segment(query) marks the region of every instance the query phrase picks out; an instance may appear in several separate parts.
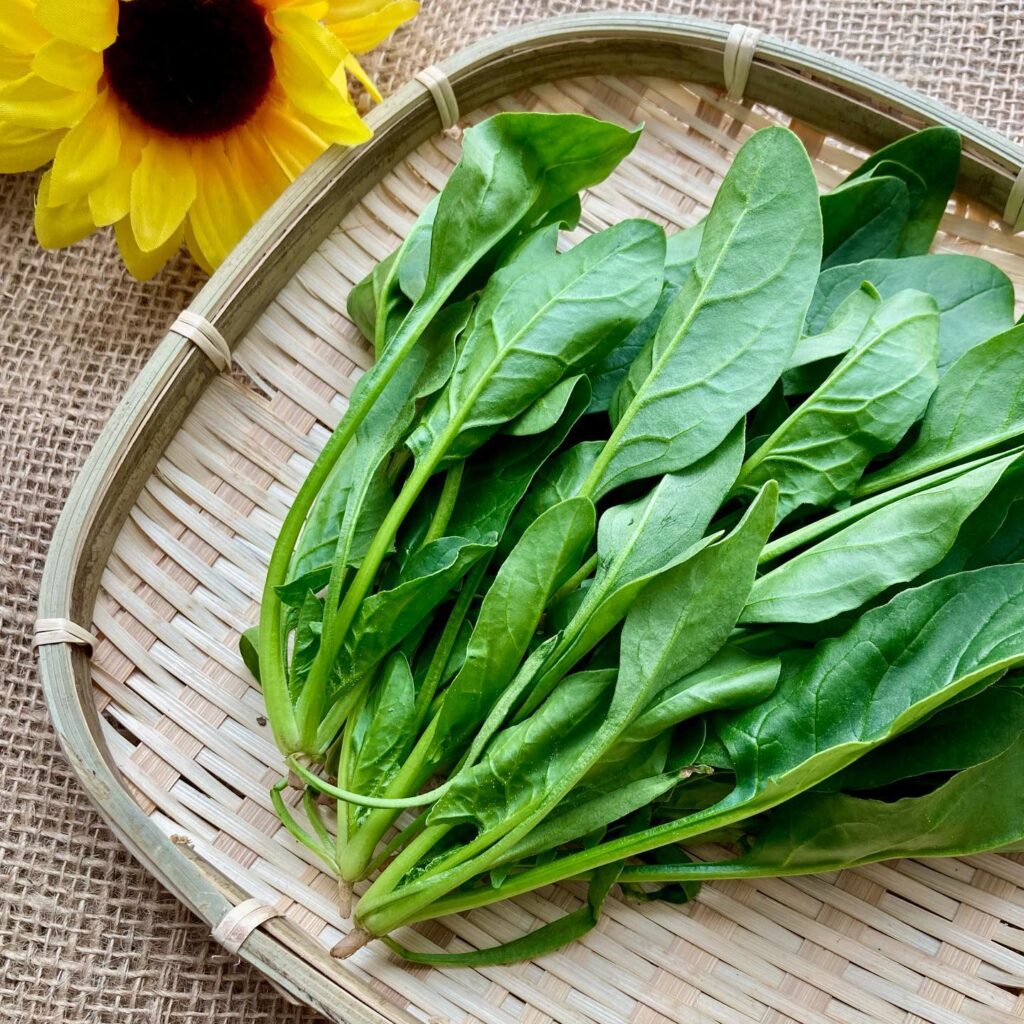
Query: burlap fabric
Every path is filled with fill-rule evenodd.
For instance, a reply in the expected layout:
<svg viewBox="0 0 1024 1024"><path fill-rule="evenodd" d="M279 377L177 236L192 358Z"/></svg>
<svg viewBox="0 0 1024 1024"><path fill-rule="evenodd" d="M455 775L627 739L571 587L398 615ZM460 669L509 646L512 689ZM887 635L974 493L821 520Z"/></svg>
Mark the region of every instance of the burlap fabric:
<svg viewBox="0 0 1024 1024"><path fill-rule="evenodd" d="M31 224L35 175L0 179L0 752L0 1022L156 1022L202 1024L312 1021L310 1012L289 1005L245 965L217 965L205 928L128 857L82 795L59 753L46 715L29 646L37 589L49 536L79 466L120 397L169 323L202 283L202 275L182 257L153 282L142 286L124 274L109 236L96 237L68 251L44 254L35 244ZM478 37L536 18L596 8L658 9L744 23L861 62L951 104L1004 132L1019 136L1024 128L1024 0L730 0L726 2L630 0L623 4L567 0L428 0L418 21L400 34L375 66L385 92L420 68Z"/></svg>

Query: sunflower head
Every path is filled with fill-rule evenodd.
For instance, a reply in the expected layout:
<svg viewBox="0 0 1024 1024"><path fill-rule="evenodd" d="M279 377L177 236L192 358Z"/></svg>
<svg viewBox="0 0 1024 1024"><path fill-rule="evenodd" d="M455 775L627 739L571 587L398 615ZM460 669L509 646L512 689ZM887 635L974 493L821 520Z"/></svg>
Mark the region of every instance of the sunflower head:
<svg viewBox="0 0 1024 1024"><path fill-rule="evenodd" d="M3 0L0 5L0 174L33 170L53 161L40 182L35 221L39 242L48 248L69 245L100 227L112 225L125 263L138 278L152 277L183 243L206 270L216 267L280 190L331 143L353 145L370 136L348 88L354 79L375 101L381 98L357 59L417 12L417 0Z"/></svg>

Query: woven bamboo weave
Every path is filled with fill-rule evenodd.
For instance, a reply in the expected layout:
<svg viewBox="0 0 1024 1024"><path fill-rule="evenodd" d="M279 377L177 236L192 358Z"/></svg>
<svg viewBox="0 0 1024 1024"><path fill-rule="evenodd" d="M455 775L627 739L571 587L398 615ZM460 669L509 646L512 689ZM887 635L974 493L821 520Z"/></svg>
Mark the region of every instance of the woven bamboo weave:
<svg viewBox="0 0 1024 1024"><path fill-rule="evenodd" d="M348 928L335 909L334 883L276 820L267 791L282 770L256 688L237 655L237 633L255 621L265 568L279 522L311 461L343 413L354 382L370 364L370 354L344 310L348 290L400 240L459 158L459 140L448 132L431 138L388 173L304 263L234 350L234 368L213 380L170 444L132 509L105 569L91 628L99 637L91 679L107 745L140 805L168 836L184 841L219 872L330 948ZM536 963L471 970L409 969L376 945L337 967L338 977L378 992L385 1017L394 1021L586 1024L793 1021L805 1024L930 1021L995 1024L1024 1018L1024 859L983 855L961 860L901 861L833 875L706 886L692 907L634 906L610 899L600 926L583 940ZM581 111L626 124L647 122L639 148L611 178L585 196L583 220L571 240L628 216L648 216L675 232L704 215L733 153L752 129L788 120L782 112L730 101L719 90L662 79L604 76L538 85L462 117L463 126L502 109ZM569 884L399 933L400 940L416 949L458 951L502 942L579 904L581 891ZM957 199L943 222L938 249L982 255L1002 267L1024 290L1024 239L1000 229L997 212ZM811 153L822 188L834 186L861 158L854 147L805 124L791 123Z"/></svg>

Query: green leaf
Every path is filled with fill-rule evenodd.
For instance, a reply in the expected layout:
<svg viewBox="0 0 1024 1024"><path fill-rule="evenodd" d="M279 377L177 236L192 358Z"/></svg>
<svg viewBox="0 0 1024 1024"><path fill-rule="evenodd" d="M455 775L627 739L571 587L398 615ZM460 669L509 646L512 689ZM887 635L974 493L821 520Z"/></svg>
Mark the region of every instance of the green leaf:
<svg viewBox="0 0 1024 1024"><path fill-rule="evenodd" d="M968 855L1017 846L1024 837L1020 781L1024 774L1024 736L997 757L956 774L949 781L926 795L887 802L838 794L808 793L774 809L747 854L733 861L627 868L620 877L630 883L683 880L695 881L818 873L891 859Z"/></svg>
<svg viewBox="0 0 1024 1024"><path fill-rule="evenodd" d="M963 525L947 556L934 569L928 576L934 578L993 565L1024 561L1024 465L1019 459L1009 467L993 490Z"/></svg>
<svg viewBox="0 0 1024 1024"><path fill-rule="evenodd" d="M521 892L657 847L695 837L785 803L911 727L976 684L1024 661L1024 565L994 567L944 579L900 594L887 604L866 613L845 635L823 645L813 659L801 668L799 661L784 670L780 684L770 699L749 709L720 715L716 725L736 769L736 787L723 799L704 810L561 859L517 876L515 891Z"/></svg>
<svg viewBox="0 0 1024 1024"><path fill-rule="evenodd" d="M500 858L500 864L512 864L573 841L600 827L609 825L650 804L679 784L680 772L669 772L626 782L562 811L561 807L529 833L527 837L507 851Z"/></svg>
<svg viewBox="0 0 1024 1024"><path fill-rule="evenodd" d="M909 582L939 563L953 546L961 527L973 511L978 508L1012 466L1020 464L1019 457L1012 456L975 469L935 487L915 493L877 509L756 580L741 620L745 623L766 622L822 622L860 606L896 584Z"/></svg>
<svg viewBox="0 0 1024 1024"><path fill-rule="evenodd" d="M492 546L475 543L463 537L447 536L425 545L411 558L395 587L369 595L363 602L339 654L338 664L343 678L350 683L363 676L382 660L438 605L465 574Z"/></svg>
<svg viewBox="0 0 1024 1024"><path fill-rule="evenodd" d="M539 803L556 783L567 775L599 729L607 713L616 678L613 669L582 673L565 678L530 717L499 732L480 761L454 778L448 790L431 808L427 821L428 826L471 823L482 831L498 827L516 815Z"/></svg>
<svg viewBox="0 0 1024 1024"><path fill-rule="evenodd" d="M848 183L820 197L823 227L823 252L822 269L874 258L888 258L900 255L901 240L910 215L910 199L907 185L897 177L884 176L862 178Z"/></svg>
<svg viewBox="0 0 1024 1024"><path fill-rule="evenodd" d="M713 711L749 706L770 696L778 682L782 662L776 657L764 658L754 657L737 648L725 647L699 669L665 687L625 732L622 740L640 742L652 739L663 731L691 718Z"/></svg>
<svg viewBox="0 0 1024 1024"><path fill-rule="evenodd" d="M599 919L604 900L617 878L621 869L619 865L612 865L595 873L589 885L586 903L577 910L542 926L522 938L491 948L467 953L449 954L428 954L411 951L389 938L384 939L390 949L411 962L441 966L469 966L473 967L501 965L536 959L581 937L593 928Z"/></svg>
<svg viewBox="0 0 1024 1024"><path fill-rule="evenodd" d="M627 614L620 643L620 669L609 721L621 714L623 723L630 723L648 704L652 696L699 669L723 646L740 615L754 581L757 560L774 523L777 489L771 482L766 485L732 533L659 576L641 592Z"/></svg>
<svg viewBox="0 0 1024 1024"><path fill-rule="evenodd" d="M605 412L609 408L613 395L635 359L654 336L668 308L688 276L699 250L704 224L701 222L691 228L668 236L666 250L665 282L655 308L621 341L588 371L593 387L593 397L587 413Z"/></svg>
<svg viewBox="0 0 1024 1024"><path fill-rule="evenodd" d="M487 716L496 699L512 679L538 627L543 612L552 595L582 562L595 530L595 512L592 503L586 498L570 498L542 514L525 532L499 570L481 605L462 669L446 692L438 716L431 762L441 761L464 742L470 732Z"/></svg>
<svg viewBox="0 0 1024 1024"><path fill-rule="evenodd" d="M901 593L884 606L868 612L843 636L824 645L803 671L785 675L773 699L746 712L722 717L717 726L736 764L738 784L727 805L745 804L745 813L774 804L817 783L910 727L975 684L1024 660L1024 565L994 567L947 578Z"/></svg>
<svg viewBox="0 0 1024 1024"><path fill-rule="evenodd" d="M939 308L939 367L941 372L962 354L979 343L1012 326L1014 317L1014 294L1012 282L999 268L980 258L955 253L911 257L893 260L870 260L829 269L820 274L803 329L808 336L824 331L830 317L843 300L868 280L885 300L906 288L933 295Z"/></svg>
<svg viewBox="0 0 1024 1024"><path fill-rule="evenodd" d="M626 777L631 764L662 737L668 740L669 732L679 724L710 712L748 706L768 697L778 682L781 666L779 658L756 658L736 648L725 647L700 668L660 690L639 716L625 730L585 780Z"/></svg>
<svg viewBox="0 0 1024 1024"><path fill-rule="evenodd" d="M297 609L292 658L289 667L288 683L294 700L301 692L307 678L321 638L321 619L323 611L323 603L314 593L308 592L301 606Z"/></svg>
<svg viewBox="0 0 1024 1024"><path fill-rule="evenodd" d="M397 772L411 743L415 738L415 686L408 662L403 654L395 653L387 660L369 706L365 731L353 745L354 753L347 787L357 793L373 796L381 795ZM368 809L363 807L352 807L357 822L366 816Z"/></svg>
<svg viewBox="0 0 1024 1024"><path fill-rule="evenodd" d="M738 427L718 450L681 472L665 475L645 497L607 509L600 518L597 540L598 563L593 581L567 628L558 654L542 677L525 708L530 709L592 648L621 621L645 586L692 554L735 478L742 456L742 427Z"/></svg>
<svg viewBox="0 0 1024 1024"><path fill-rule="evenodd" d="M1019 385L1024 376L1024 326L1018 326L987 340L966 352L948 369L928 404L918 437L912 447L894 462L866 478L857 493L871 494L968 458L1024 436L1024 393Z"/></svg>
<svg viewBox="0 0 1024 1024"><path fill-rule="evenodd" d="M894 447L924 410L937 382L936 368L938 319L933 298L907 290L880 304L856 346L822 384L743 465L734 493L742 494L757 490L766 480L775 479L781 488L778 512L780 520L802 505L823 506L851 493L871 458Z"/></svg>
<svg viewBox="0 0 1024 1024"><path fill-rule="evenodd" d="M975 696L940 711L913 730L874 750L822 784L826 791L856 792L877 789L896 781L937 772L964 770L1002 754L1024 733L1024 691L996 684L985 689Z"/></svg>
<svg viewBox="0 0 1024 1024"><path fill-rule="evenodd" d="M450 534L469 537L479 543L498 543L505 534L510 519L535 477L544 472L548 458L562 443L585 409L590 392L583 381L578 381L558 423L542 434L519 437L499 434L466 461L458 501L448 526ZM539 509L527 521L532 522L545 509ZM517 538L521 531L511 530Z"/></svg>
<svg viewBox="0 0 1024 1024"><path fill-rule="evenodd" d="M848 182L881 172L894 173L894 167L901 167L912 174L914 183L910 193L912 200L909 218L903 230L901 247L897 255L905 257L927 254L958 178L961 152L960 133L946 126L932 126L901 138L877 151L860 165L848 178ZM917 182L922 182L923 188L917 188Z"/></svg>
<svg viewBox="0 0 1024 1024"><path fill-rule="evenodd" d="M782 376L785 395L806 394L816 389L832 369L831 359L845 355L855 345L877 309L881 300L873 286L864 281L861 287L852 292L835 308L822 333L801 337Z"/></svg>
<svg viewBox="0 0 1024 1024"><path fill-rule="evenodd" d="M239 638L239 651L246 667L255 680L259 683L260 677L258 647L258 627L251 627L243 632Z"/></svg>
<svg viewBox="0 0 1024 1024"><path fill-rule="evenodd" d="M589 391L589 383L585 375L576 375L562 380L534 402L506 428L504 432L513 436L526 436L543 432L552 428L561 418L576 389L585 385Z"/></svg>
<svg viewBox="0 0 1024 1024"><path fill-rule="evenodd" d="M726 175L706 221L699 252L689 277L669 307L654 337L635 360L612 401L613 434L589 484L598 497L623 483L685 468L713 450L769 390L789 360L798 337L820 258L821 228L816 185L807 155L797 137L783 128L765 128L746 140Z"/></svg>
<svg viewBox="0 0 1024 1024"><path fill-rule="evenodd" d="M632 220L590 236L568 252L540 262L507 286L495 277L481 295L476 316L461 349L452 379L409 438L408 446L419 461L437 457L439 451L449 458L465 457L505 423L509 422L558 382L567 371L581 369L624 336L649 312L656 302L664 256L664 234L650 222Z"/></svg>

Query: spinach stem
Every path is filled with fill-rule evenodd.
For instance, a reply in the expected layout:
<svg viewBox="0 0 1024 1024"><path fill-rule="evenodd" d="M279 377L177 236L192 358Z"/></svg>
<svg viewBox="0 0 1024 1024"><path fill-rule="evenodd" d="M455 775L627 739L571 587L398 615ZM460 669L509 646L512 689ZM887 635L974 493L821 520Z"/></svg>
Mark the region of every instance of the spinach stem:
<svg viewBox="0 0 1024 1024"><path fill-rule="evenodd" d="M1009 459L1024 451L1023 447L1004 452L983 456L973 461L945 469L930 475L913 480L901 486L858 502L786 535L765 546L759 559L759 565L763 565L836 531L870 513L899 499L925 490L955 478L969 471L1005 458Z"/></svg>
<svg viewBox="0 0 1024 1024"><path fill-rule="evenodd" d="M549 601L549 606L556 604L571 594L588 578L598 565L598 556L596 550L565 583L554 593Z"/></svg>
<svg viewBox="0 0 1024 1024"><path fill-rule="evenodd" d="M258 635L261 686L267 711L278 746L286 755L303 751L310 753L315 739L304 719L293 709L287 678L285 639L282 633L282 603L275 588L285 582L294 551L309 512L327 478L371 408L419 337L447 299L450 289L439 289L430 301L413 307L377 363L360 381L348 410L327 442L301 486L283 522L269 562L262 598Z"/></svg>
<svg viewBox="0 0 1024 1024"><path fill-rule="evenodd" d="M415 733L419 732L428 713L458 635L473 599L490 563L491 558L484 558L466 576L461 590L454 604L430 662L422 686L416 696L414 711Z"/></svg>
<svg viewBox="0 0 1024 1024"><path fill-rule="evenodd" d="M447 471L441 493L427 532L422 542L424 546L432 541L436 540L443 536L453 513L464 470L464 461L459 461Z"/></svg>

